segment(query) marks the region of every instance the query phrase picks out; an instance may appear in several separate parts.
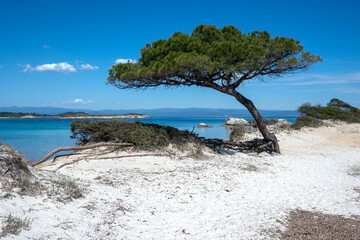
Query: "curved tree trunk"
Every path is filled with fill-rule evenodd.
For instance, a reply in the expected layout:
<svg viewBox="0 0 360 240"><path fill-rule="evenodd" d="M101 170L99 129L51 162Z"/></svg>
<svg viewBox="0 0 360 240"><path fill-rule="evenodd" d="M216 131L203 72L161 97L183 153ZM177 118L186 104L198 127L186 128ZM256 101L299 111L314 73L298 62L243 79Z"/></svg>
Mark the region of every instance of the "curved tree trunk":
<svg viewBox="0 0 360 240"><path fill-rule="evenodd" d="M276 137L273 133L270 133L266 126L266 125L262 117L251 100L248 99L236 91L233 91L231 95L233 95L241 104L245 106L252 115L254 118L257 124L258 128L265 140L270 141L272 141L274 148L275 153L280 153L280 149L277 138Z"/></svg>

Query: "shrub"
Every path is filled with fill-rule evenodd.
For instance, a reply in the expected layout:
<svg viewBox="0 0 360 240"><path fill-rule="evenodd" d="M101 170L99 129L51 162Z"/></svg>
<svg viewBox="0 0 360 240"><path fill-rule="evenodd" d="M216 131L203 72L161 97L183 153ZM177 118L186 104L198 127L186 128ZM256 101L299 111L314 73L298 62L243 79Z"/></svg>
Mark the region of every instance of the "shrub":
<svg viewBox="0 0 360 240"><path fill-rule="evenodd" d="M360 110L358 108L354 107L347 103L335 98L334 98L330 100L330 102L326 105L329 107L330 107L343 110L344 111L357 112L358 114Z"/></svg>
<svg viewBox="0 0 360 240"><path fill-rule="evenodd" d="M301 116L297 118L294 124L291 125L291 127L297 130L301 129L303 127L318 127L323 125L323 122L320 120L312 117L306 116Z"/></svg>
<svg viewBox="0 0 360 240"><path fill-rule="evenodd" d="M326 119L339 120L351 123L360 123L360 112L358 108L353 107L349 104L342 101L338 99L331 99L327 106L323 107L319 105L315 106L311 106L310 104L304 104L297 109L304 116L312 117L314 118L326 120Z"/></svg>
<svg viewBox="0 0 360 240"><path fill-rule="evenodd" d="M133 143L136 148L143 149L149 149L165 147L170 144L174 144L178 146L191 142L195 142L198 138L196 134L188 131L182 131L173 127L157 125L158 124L147 124L139 122L129 122L118 120L104 120L100 121L88 120L81 120L79 121L75 121L71 124L72 138L77 139L78 145L83 145L88 143L103 142L124 142Z"/></svg>
<svg viewBox="0 0 360 240"><path fill-rule="evenodd" d="M238 142L241 141L244 136L246 132L246 126L237 126L233 128L232 129L232 130L230 134L230 140L234 142Z"/></svg>
<svg viewBox="0 0 360 240"><path fill-rule="evenodd" d="M75 180L64 178L60 180L57 180L51 181L55 184L62 188L64 194L70 199L67 200L71 200L73 198L75 199L83 197L83 189L77 184Z"/></svg>

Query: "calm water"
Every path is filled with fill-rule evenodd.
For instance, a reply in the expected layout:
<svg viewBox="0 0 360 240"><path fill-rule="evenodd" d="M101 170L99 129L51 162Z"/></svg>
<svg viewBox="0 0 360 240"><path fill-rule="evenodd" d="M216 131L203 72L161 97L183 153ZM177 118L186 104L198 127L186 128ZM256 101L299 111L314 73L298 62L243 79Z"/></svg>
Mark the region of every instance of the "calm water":
<svg viewBox="0 0 360 240"><path fill-rule="evenodd" d="M38 160L51 151L59 147L75 146L75 141L70 138L71 133L70 126L74 119L64 119L40 118L38 119L0 119L0 138L1 142L11 145L25 155L28 160ZM200 137L228 139L230 133L226 128L221 126L225 121L226 117L216 118L183 118L155 117L150 119L130 119L127 121L141 121L145 123L154 123L162 125L166 125L178 128L182 130L191 130L195 127L194 132L198 133ZM215 128L195 128L198 123L205 123L209 125L215 126ZM297 117L288 117L287 120L293 123ZM252 120L249 118L244 118L247 120Z"/></svg>

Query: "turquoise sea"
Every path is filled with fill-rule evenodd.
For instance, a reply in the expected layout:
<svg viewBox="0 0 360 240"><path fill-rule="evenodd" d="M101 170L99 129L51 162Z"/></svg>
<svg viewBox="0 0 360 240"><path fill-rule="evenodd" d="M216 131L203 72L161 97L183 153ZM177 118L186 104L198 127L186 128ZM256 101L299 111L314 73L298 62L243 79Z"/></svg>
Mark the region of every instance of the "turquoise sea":
<svg viewBox="0 0 360 240"><path fill-rule="evenodd" d="M11 145L24 154L27 159L32 161L41 159L44 156L53 150L59 147L75 146L75 141L70 138L71 133L70 126L74 119L34 118L36 119L0 119L0 142ZM209 138L218 138L225 139L229 138L230 133L228 129L220 126L225 122L226 118L222 117L197 118L193 117L156 117L148 119L129 119L126 121L140 121L146 123L154 123L162 125L166 125L178 128L182 130L186 129L191 131L194 127L194 132L199 134L199 136ZM195 128L198 123L205 123L209 125L215 126L215 128ZM284 117L291 122L295 121L296 117ZM251 118L244 118L247 120L251 120Z"/></svg>

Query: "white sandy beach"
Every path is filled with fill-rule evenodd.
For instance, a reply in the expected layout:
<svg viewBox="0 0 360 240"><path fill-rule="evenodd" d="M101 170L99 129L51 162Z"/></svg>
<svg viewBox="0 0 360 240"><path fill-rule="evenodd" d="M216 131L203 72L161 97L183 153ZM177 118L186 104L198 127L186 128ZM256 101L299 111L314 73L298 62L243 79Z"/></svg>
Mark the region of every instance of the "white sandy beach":
<svg viewBox="0 0 360 240"><path fill-rule="evenodd" d="M40 169L38 174L43 178L48 178L54 174L60 174L74 179L84 190L84 197L68 202L59 202L45 194L33 197L15 195L8 199L0 199L0 222L9 214L30 219L32 223L29 229L21 231L20 236L8 235L3 239L273 239L277 237L268 235L268 230L278 229L282 230L286 229L285 219L291 210L301 209L345 216L349 218L360 215L360 196L356 189L360 188L360 124L342 124L338 123L331 126L277 134L282 152L282 155L236 153L232 155L212 155L203 159L195 159L188 157L151 156L114 158L135 153L115 152L94 156L89 155L75 156L58 160L53 165ZM75 163L62 167L56 173L51 172L63 164L76 159L83 159Z"/></svg>

